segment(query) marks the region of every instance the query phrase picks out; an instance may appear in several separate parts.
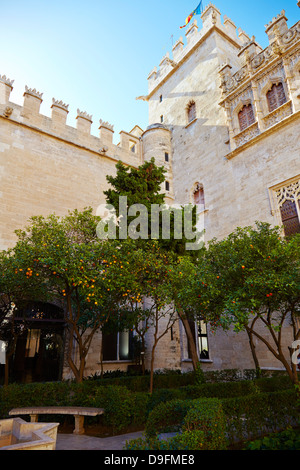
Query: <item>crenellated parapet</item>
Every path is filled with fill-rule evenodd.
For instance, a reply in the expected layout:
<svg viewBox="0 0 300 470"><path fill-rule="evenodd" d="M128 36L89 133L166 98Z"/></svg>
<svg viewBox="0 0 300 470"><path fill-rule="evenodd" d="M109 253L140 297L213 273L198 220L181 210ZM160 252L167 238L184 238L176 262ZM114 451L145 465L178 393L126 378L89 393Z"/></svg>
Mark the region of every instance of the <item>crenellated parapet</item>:
<svg viewBox="0 0 300 470"><path fill-rule="evenodd" d="M243 40L245 43L245 37L249 39L246 33L238 35L236 26L231 19L226 16L222 20L220 11L211 3L206 7L201 15L202 27L200 28L196 19L188 26L185 35L185 44L182 36L178 39L172 47L172 55L168 51L160 62L159 67L154 67L148 76L148 100L156 88L181 66L184 62L210 33L214 31L218 31L227 37L229 41L233 43L238 51L243 45Z"/></svg>
<svg viewBox="0 0 300 470"><path fill-rule="evenodd" d="M119 144L113 144L114 126L106 121L100 120L99 133L99 137L93 136L91 132L91 127L93 123L93 116L87 112L77 109L76 122L76 128L66 124L69 111L69 105L62 101L52 98L51 113L51 118L40 113L40 108L43 101L43 94L35 88L29 88L26 84L23 96L23 107L10 101L10 95L13 88L14 81L6 77L6 75L0 75L0 117L15 125L24 126L42 134L80 147L97 154L133 165L139 165L142 160L140 138L135 135L121 130Z"/></svg>
<svg viewBox="0 0 300 470"><path fill-rule="evenodd" d="M4 104L8 103L11 91L12 91L13 87L14 80L9 79L6 75L0 75L0 104Z"/></svg>
<svg viewBox="0 0 300 470"><path fill-rule="evenodd" d="M219 72L222 95L221 104L226 112L230 138L231 150L238 148L285 119L300 111L300 21L289 29L284 10L265 26L269 41L269 44L263 51L253 37L244 43L238 55L241 60L241 68L237 70L232 67L229 60L220 67Z"/></svg>

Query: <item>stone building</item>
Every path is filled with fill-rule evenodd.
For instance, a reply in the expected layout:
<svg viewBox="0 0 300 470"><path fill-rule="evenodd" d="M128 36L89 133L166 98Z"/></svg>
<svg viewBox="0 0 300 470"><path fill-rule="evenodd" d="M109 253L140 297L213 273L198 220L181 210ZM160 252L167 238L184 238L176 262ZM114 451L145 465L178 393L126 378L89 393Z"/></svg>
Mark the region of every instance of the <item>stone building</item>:
<svg viewBox="0 0 300 470"><path fill-rule="evenodd" d="M137 125L129 132L121 131L119 145L113 143L113 125L100 120L99 137L91 136L92 116L78 110L76 129L67 125L68 105L53 98L51 118L39 114L43 94L26 86L23 107L13 103L9 100L14 81L0 75L0 205L1 209L0 250L14 245L14 229L23 227L30 216L55 212L60 216L73 208L97 207L104 202L103 192L106 188L106 174L115 174L115 164L120 160L128 165L137 166L153 157L158 165L164 165L167 171L164 190L168 201L183 204L192 202L197 205L201 225L205 227L205 242L213 237L224 238L238 226L252 225L258 220L268 222L272 225L283 225L286 235L300 231L300 23L289 26L284 10L264 27L270 44L264 49L225 15L222 20L219 9L210 3L201 14L201 29L196 19L173 46L172 55L166 54L148 76L148 96L138 97L149 103L149 127L144 131ZM194 326L204 370L229 368L252 369L254 365L246 335L218 332L214 336L204 324ZM181 323L177 322L171 332L158 344L156 368L191 369L186 338ZM121 333L105 339L104 369L126 369L131 363L128 357L129 334ZM100 332L95 338L88 357L86 375L100 371ZM40 325L36 324L21 348L30 357L41 342ZM257 351L262 368L282 368L264 346L257 344ZM69 372L64 369L63 376L68 378ZM287 347L292 343L286 334Z"/></svg>

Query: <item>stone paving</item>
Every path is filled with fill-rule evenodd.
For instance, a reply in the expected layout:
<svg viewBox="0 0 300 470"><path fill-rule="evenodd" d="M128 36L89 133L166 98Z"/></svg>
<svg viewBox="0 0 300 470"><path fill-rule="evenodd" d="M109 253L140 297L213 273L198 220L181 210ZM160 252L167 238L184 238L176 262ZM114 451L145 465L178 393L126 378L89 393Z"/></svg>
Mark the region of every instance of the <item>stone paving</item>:
<svg viewBox="0 0 300 470"><path fill-rule="evenodd" d="M142 431L138 432L104 438L99 438L86 435L82 435L66 434L58 433L57 436L56 450L123 450L124 446L128 440L144 436Z"/></svg>

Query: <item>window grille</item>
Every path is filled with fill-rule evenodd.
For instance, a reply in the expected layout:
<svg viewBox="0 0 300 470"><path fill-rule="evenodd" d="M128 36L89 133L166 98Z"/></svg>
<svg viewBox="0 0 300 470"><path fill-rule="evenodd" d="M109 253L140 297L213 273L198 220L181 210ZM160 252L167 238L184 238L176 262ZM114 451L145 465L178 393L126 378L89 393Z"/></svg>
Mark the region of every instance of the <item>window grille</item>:
<svg viewBox="0 0 300 470"><path fill-rule="evenodd" d="M287 101L283 85L284 84L280 83L278 85L274 84L271 89L267 92L267 100L269 109L269 113L276 109L282 105Z"/></svg>
<svg viewBox="0 0 300 470"><path fill-rule="evenodd" d="M244 105L240 112L239 111L238 117L240 128L241 132L255 122L255 118L253 110L252 104L247 104L249 105Z"/></svg>

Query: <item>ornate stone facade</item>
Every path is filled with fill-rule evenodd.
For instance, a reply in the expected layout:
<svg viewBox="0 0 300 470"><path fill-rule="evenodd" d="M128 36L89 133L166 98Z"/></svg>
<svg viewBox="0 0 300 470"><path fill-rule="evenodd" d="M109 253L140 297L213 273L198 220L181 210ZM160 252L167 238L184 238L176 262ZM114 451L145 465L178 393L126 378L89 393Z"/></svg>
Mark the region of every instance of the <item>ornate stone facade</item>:
<svg viewBox="0 0 300 470"><path fill-rule="evenodd" d="M158 165L165 165L168 184L167 201L183 204L195 201L196 194L201 223L205 228L205 240L225 237L238 226L253 225L257 219L274 225L282 224L281 206L288 198L299 203L300 156L300 21L289 28L284 10L265 27L270 44L264 49L225 16L222 20L220 11L210 3L201 15L202 29L195 20L186 31L186 46L182 37L172 47L172 58L168 52L148 76L148 94L139 98L149 103L149 127L144 131L137 126L129 132L121 131L119 145L113 143L114 126L100 119L99 138L91 135L92 116L78 109L76 129L66 124L69 106L53 98L51 119L39 113L43 94L34 89L25 88L23 107L9 101L14 81L0 75L0 195L1 215L0 250L14 245L14 229L23 227L30 216L55 212L62 215L74 208L95 207L104 202L103 191L107 189L106 174L115 174L115 164L120 160L128 165L137 166L155 156ZM198 330L202 342L208 340L209 355L201 358L206 369L242 368L254 368L246 334L219 333L206 336ZM179 322L158 346L156 368L171 368L187 370L191 367L183 327ZM88 357L87 375L100 371L100 332L94 341ZM282 367L261 344L256 344L261 366L267 368ZM129 361L111 361L104 364L106 369L126 369ZM146 356L147 367L149 363L149 351ZM147 339L151 343L151 330Z"/></svg>

